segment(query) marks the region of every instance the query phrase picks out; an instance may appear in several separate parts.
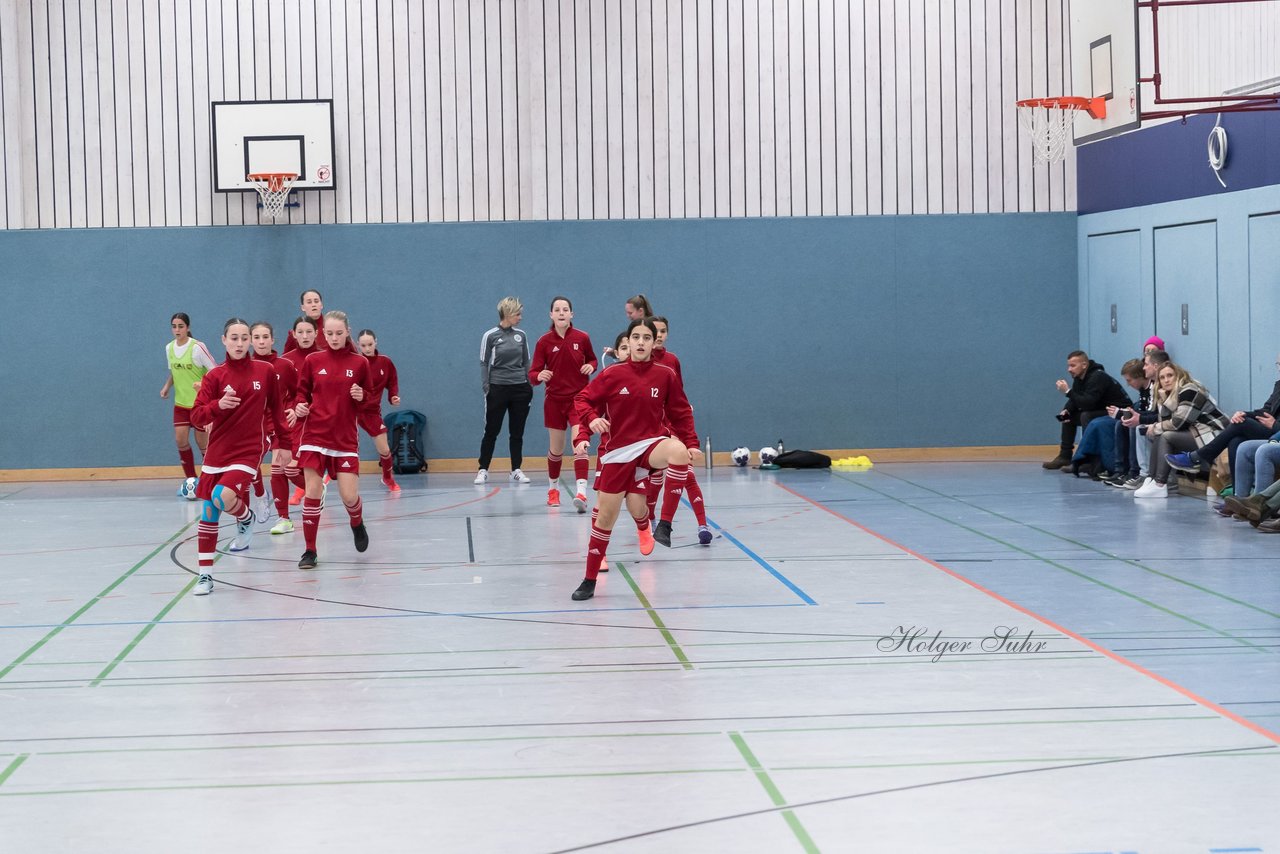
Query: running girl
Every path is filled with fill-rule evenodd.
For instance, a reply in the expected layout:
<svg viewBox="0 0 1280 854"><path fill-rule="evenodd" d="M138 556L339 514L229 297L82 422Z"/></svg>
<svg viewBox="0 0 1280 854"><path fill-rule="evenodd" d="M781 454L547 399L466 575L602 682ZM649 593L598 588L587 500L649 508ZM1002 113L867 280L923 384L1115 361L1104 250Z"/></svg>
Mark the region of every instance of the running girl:
<svg viewBox="0 0 1280 854"><path fill-rule="evenodd" d="M284 424L287 420L274 370L266 363L249 358L251 332L248 323L238 317L226 321L222 338L227 354L226 362L209 371L192 408L192 416L197 422L213 425L196 497L203 501L197 536L199 575L193 591L194 595L208 595L213 589L212 566L215 557L219 518L225 512L236 519L237 535L230 546L232 551L247 549L252 535L254 517L248 503L248 489L266 447L265 422Z"/></svg>
<svg viewBox="0 0 1280 854"><path fill-rule="evenodd" d="M631 358L607 369L588 385L575 399L577 422L597 434L610 432L609 450L602 455L597 501L598 515L591 529L584 580L571 596L576 602L592 598L601 560L605 557L612 530L625 495L628 509L641 532L649 525L643 480L645 470L666 469L667 479L661 518L669 520L681 496L692 459L700 455L692 412L678 377L670 368L650 361L656 330L651 319L632 320L628 330ZM670 521L663 521L653 533L653 539L669 546ZM580 440L578 449L585 450L587 440Z"/></svg>
<svg viewBox="0 0 1280 854"><path fill-rule="evenodd" d="M303 512L305 550L298 564L300 569L313 569L317 564L316 542L324 492L324 477L327 473L338 482L339 494L348 513L356 551L363 552L368 548L369 538L364 524L358 486L359 465L357 419L362 402L372 396L368 359L350 350L349 326L345 312L332 311L325 313L324 328L327 349L306 358L300 375L298 400L294 414L306 420L300 431L298 462L304 473L306 485Z"/></svg>
<svg viewBox="0 0 1280 854"><path fill-rule="evenodd" d="M559 484L567 428L573 421L573 397L587 385L588 378L597 366L589 336L572 325L573 311L571 301L566 297L558 296L552 299L550 311L551 329L540 338L536 344L529 375L532 385L546 384L544 403L544 424L549 430L548 474L549 482L547 505L555 508L560 505ZM575 423L573 439L576 488L573 501L578 513L585 513L587 505L586 491L589 460L585 450L580 453L576 450L578 428Z"/></svg>
<svg viewBox="0 0 1280 854"><path fill-rule="evenodd" d="M358 337L359 351L369 362L372 396L365 401L359 417L360 427L372 438L379 457L383 482L391 492L400 492L400 487L394 480L392 469L392 459L387 438L387 429L382 419L380 404L384 388L392 406L399 406L401 401L398 392L398 376L394 363L387 357L378 352L376 335L371 329L360 330Z"/></svg>
<svg viewBox="0 0 1280 854"><path fill-rule="evenodd" d="M684 488L698 524L698 540L701 545L710 545L714 538L707 524L705 505L702 491L691 468ZM654 316L657 335L652 357L654 361L672 368L683 381L681 364L675 355L666 349L669 325L666 317ZM661 473L651 473L648 483L648 504L652 515L658 495L661 489L662 477Z"/></svg>
<svg viewBox="0 0 1280 854"><path fill-rule="evenodd" d="M281 358L288 361L293 365L296 374L300 376L303 363L309 354L320 351L317 335L319 328L316 321L304 315L296 319L290 332L293 349L286 349ZM296 488L287 503L292 506L301 504L306 490L300 472L295 465L293 472L285 471L286 477ZM294 441L291 447L292 456L296 459L298 452L297 441L300 431L296 429L292 432ZM287 533L293 529L290 522L289 531L283 530L278 533ZM294 390L296 403L296 384ZM300 421L302 416L297 416Z"/></svg>
<svg viewBox="0 0 1280 854"><path fill-rule="evenodd" d="M190 442L191 429L196 430L196 441L203 455L208 443L208 436L202 424L191 421L191 411L197 395L196 389L201 380L216 364L206 346L201 342L190 337L190 321L187 314L179 312L171 316L171 329L174 340L165 345L169 375L160 392L160 398L167 399L171 387L174 393L173 423L176 443L185 479L197 478ZM185 497L186 482L178 490L178 496Z"/></svg>

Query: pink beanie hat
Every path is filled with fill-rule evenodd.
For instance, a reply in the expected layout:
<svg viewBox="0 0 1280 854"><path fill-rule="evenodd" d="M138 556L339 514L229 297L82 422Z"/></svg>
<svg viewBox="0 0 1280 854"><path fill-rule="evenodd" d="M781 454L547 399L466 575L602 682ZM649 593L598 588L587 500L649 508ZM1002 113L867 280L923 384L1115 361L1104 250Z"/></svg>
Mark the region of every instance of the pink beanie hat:
<svg viewBox="0 0 1280 854"><path fill-rule="evenodd" d="M1144 350L1147 345L1155 344L1160 350L1165 350L1165 342L1159 337L1153 335L1145 341L1143 346Z"/></svg>

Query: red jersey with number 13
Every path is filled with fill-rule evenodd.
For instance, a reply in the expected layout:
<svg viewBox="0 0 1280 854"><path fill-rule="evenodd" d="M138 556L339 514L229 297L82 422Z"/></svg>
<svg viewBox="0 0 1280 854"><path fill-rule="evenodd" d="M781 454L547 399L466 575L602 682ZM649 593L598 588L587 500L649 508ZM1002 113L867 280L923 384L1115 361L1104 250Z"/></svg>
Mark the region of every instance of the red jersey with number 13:
<svg viewBox="0 0 1280 854"><path fill-rule="evenodd" d="M313 451L329 456L358 456L357 414L363 404L350 397L351 386L356 383L363 388L365 400L373 394L369 374L369 362L363 355L345 349L336 351L330 348L305 358L299 378L298 398L309 405L309 413L302 423L299 444L299 451Z"/></svg>

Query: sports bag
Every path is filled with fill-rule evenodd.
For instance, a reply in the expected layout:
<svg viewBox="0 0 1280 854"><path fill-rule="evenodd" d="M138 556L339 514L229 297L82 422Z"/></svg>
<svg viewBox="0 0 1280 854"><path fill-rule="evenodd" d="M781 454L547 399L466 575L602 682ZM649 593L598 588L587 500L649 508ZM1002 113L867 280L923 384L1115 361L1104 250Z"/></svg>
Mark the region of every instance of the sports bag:
<svg viewBox="0 0 1280 854"><path fill-rule="evenodd" d="M384 420L390 439L390 450L393 461L393 471L398 474L418 473L427 471L428 465L423 450L426 427L426 417L422 413L412 410L402 410L388 413Z"/></svg>
<svg viewBox="0 0 1280 854"><path fill-rule="evenodd" d="M780 467L795 468L830 468L832 463L831 458L821 453L805 450L791 450L779 455L774 462Z"/></svg>

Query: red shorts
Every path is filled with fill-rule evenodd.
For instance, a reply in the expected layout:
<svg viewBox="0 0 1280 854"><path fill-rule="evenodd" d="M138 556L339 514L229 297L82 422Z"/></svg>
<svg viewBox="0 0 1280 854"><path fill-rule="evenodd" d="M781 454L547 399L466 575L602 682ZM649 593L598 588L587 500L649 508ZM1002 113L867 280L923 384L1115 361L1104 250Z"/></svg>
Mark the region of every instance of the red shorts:
<svg viewBox="0 0 1280 854"><path fill-rule="evenodd" d="M190 419L191 409L186 407L182 407L175 404L173 411L173 425L176 427L192 427L200 432L205 432L203 427L196 425L192 425Z"/></svg>
<svg viewBox="0 0 1280 854"><path fill-rule="evenodd" d="M296 463L299 469L310 469L316 471L322 475L328 475L332 480L340 473L359 475L359 458L354 456L331 456L314 451L301 451L297 456Z"/></svg>
<svg viewBox="0 0 1280 854"><path fill-rule="evenodd" d="M242 503L248 503L248 489L253 480L252 474L236 469L214 473L204 469L201 473L198 481L196 495L197 499L206 500L211 498L214 487L220 485L233 491Z"/></svg>
<svg viewBox="0 0 1280 854"><path fill-rule="evenodd" d="M548 394L544 397L544 426L549 429L565 430L572 420L574 407L574 397Z"/></svg>
<svg viewBox="0 0 1280 854"><path fill-rule="evenodd" d="M365 433L371 437L376 437L388 431L381 417L380 411L375 410L373 411L361 411L358 416L357 420L360 427Z"/></svg>
<svg viewBox="0 0 1280 854"><path fill-rule="evenodd" d="M598 468L595 492L608 494L617 493L627 493L646 494L645 480L649 474L650 453L665 439L655 439L636 459L628 461L605 463Z"/></svg>

